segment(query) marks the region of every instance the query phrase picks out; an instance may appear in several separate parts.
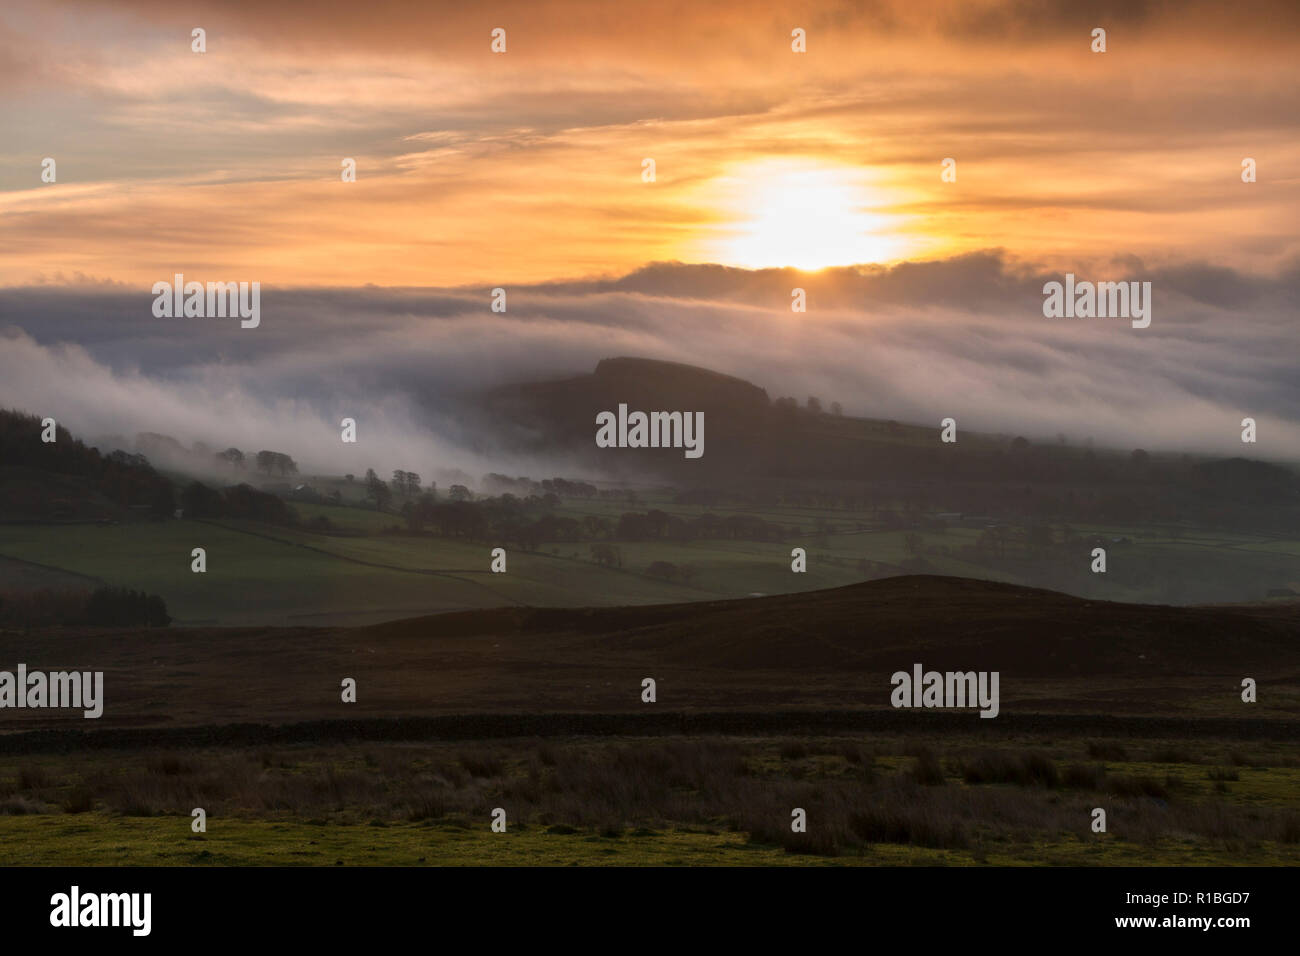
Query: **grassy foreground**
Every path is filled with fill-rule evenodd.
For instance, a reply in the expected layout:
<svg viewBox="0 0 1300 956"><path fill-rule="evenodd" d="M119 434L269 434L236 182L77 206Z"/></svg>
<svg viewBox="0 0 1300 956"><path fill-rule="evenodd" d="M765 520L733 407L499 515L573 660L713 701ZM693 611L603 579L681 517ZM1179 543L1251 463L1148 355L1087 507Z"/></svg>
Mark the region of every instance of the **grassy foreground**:
<svg viewBox="0 0 1300 956"><path fill-rule="evenodd" d="M97 813L76 816L0 817L0 865L11 866L343 866L743 866L836 865L901 866L1036 865L1101 866L1293 865L1300 861L1295 846L1263 845L1247 856L1236 856L1186 843L1170 842L1155 846L1131 843L1119 838L1075 839L1005 846L986 851L952 850L882 843L833 856L787 853L782 847L754 843L743 833L709 830L631 830L616 834L521 825L496 834L487 827L449 823L341 824L212 819L207 834L191 834L189 818L128 818Z"/></svg>
<svg viewBox="0 0 1300 956"><path fill-rule="evenodd" d="M1052 740L1011 739L996 748L936 737L907 739L881 734L846 737L563 738L166 751L32 755L0 768L0 865L1126 865L1294 865L1300 862L1300 762L1291 743ZM190 812L197 806L207 811L207 832L192 833ZM1099 806L1108 814L1107 833L1091 832L1091 813ZM488 822L497 806L506 810L507 832L493 832ZM789 825L794 808L806 811L806 833Z"/></svg>

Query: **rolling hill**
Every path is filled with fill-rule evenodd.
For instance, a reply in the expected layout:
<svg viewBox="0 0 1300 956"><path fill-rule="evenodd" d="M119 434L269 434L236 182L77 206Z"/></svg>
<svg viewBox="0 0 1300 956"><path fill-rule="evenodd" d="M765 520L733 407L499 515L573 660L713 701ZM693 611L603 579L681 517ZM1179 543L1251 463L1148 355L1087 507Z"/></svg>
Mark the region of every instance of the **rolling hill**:
<svg viewBox="0 0 1300 956"><path fill-rule="evenodd" d="M110 705L96 723L34 711L10 712L5 729L99 730L104 729L486 714L519 714L521 733L546 714L835 711L888 709L890 673L920 663L928 669L1000 671L1003 715L1034 713L1151 715L1241 720L1294 718L1300 711L1300 605L1172 608L1091 601L1035 589L955 578L905 576L817 592L740 600L642 607L552 609L515 607L452 613L357 628L174 628L146 631L74 631L3 635L2 659L36 668L103 669ZM1260 702L1247 706L1238 698L1244 675L1259 680ZM658 681L658 702L649 706L639 699L643 677ZM340 703L340 682L349 676L357 681L357 703Z"/></svg>

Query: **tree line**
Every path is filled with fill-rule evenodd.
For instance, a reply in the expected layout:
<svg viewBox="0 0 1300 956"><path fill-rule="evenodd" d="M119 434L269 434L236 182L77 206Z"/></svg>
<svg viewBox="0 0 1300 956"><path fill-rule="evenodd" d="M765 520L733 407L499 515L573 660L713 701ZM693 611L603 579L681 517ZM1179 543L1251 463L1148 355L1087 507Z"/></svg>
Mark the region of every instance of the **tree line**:
<svg viewBox="0 0 1300 956"><path fill-rule="evenodd" d="M235 518L291 527L299 523L298 513L282 499L275 495L257 490L245 483L218 490L194 480L182 490L180 498L184 516L191 518Z"/></svg>
<svg viewBox="0 0 1300 956"><path fill-rule="evenodd" d="M508 494L477 500L440 500L428 492L405 504L401 511L409 531L417 533L432 532L441 536L519 546L533 551L545 543L552 542L678 540L716 539L774 541L798 531L752 515L730 515L723 517L708 513L686 519L655 509L644 512L627 511L616 517L589 515L580 518L554 514L552 510L559 502L554 496L521 498Z"/></svg>
<svg viewBox="0 0 1300 956"><path fill-rule="evenodd" d="M167 627L171 622L165 602L160 596L120 587L104 586L89 592L71 592L48 589L0 594L0 624L12 627L71 626L126 627Z"/></svg>
<svg viewBox="0 0 1300 956"><path fill-rule="evenodd" d="M118 450L106 455L74 438L66 428L56 425L53 442L42 441L43 426L38 416L0 408L0 462L9 467L22 467L83 479L92 490L123 510L133 509L157 516L169 516L175 508L174 488L169 480L155 471L144 456ZM58 517L59 495L51 488L28 485L21 493L23 501L7 501L8 509L39 518Z"/></svg>
<svg viewBox="0 0 1300 956"><path fill-rule="evenodd" d="M262 450L253 455L252 459L256 472L269 476L288 477L299 473L298 465L290 455L270 450ZM234 471L246 471L248 466L248 456L238 448L231 447L213 455L217 462Z"/></svg>

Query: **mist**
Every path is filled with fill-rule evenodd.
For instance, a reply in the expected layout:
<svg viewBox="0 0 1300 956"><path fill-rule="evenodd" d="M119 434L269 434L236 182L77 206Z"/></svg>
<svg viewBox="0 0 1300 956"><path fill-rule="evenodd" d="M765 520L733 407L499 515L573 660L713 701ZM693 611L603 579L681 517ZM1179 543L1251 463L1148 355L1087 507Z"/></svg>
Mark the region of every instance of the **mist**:
<svg viewBox="0 0 1300 956"><path fill-rule="evenodd" d="M825 270L819 273L658 264L618 277L507 288L507 312L490 312L491 289L263 289L261 327L243 330L235 318L153 318L150 290L89 283L0 290L0 405L52 417L89 442L156 431L188 444L287 451L305 474L458 468L476 476L491 471L538 475L581 471L567 461L535 461L492 451L492 435L468 434L457 404L495 385L587 373L602 358L623 355L687 362L747 379L769 393L841 402L846 414L935 425L951 415L963 429L1127 447L1241 455L1240 421L1256 418L1260 440L1249 456L1287 461L1300 446L1300 383L1294 370L1300 269L1260 276L1202 265L1149 268L1128 257L1098 268L1089 279L1152 281L1154 309L1150 328L1138 330L1122 319L1046 319L1041 286L1057 275L991 252L933 262ZM357 420L357 445L340 441L341 419ZM791 289L806 290L807 313L791 312Z"/></svg>

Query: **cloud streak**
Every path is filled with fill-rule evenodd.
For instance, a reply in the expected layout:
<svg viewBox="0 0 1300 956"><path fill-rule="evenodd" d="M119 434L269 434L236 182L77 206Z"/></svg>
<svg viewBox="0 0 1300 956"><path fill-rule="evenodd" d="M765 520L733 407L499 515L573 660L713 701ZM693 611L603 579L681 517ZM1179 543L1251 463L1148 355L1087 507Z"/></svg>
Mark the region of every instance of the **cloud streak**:
<svg viewBox="0 0 1300 956"><path fill-rule="evenodd" d="M634 355L697 364L749 379L770 392L841 402L849 414L934 424L951 415L966 429L1136 447L1294 460L1300 444L1300 384L1295 377L1300 268L1260 276L1217 267L1146 268L1131 259L1096 265L1095 279L1146 279L1154 284L1154 319L1146 331L1114 319L1047 319L1042 316L1042 283L1060 275L992 251L940 261L809 273L660 264L607 280L510 287L507 314L490 313L488 289L264 289L262 327L243 331L233 319L153 319L147 293L100 286L0 289L0 311L9 325L0 341L0 404L54 417L80 433L117 436L152 430L219 447L282 448L318 471L406 468L428 474L442 467L536 473L568 464L519 461L492 453L492 436L469 433L455 410L461 397L498 384L585 373L605 356ZM339 443L337 421L356 417L363 441L354 449ZM1242 446L1239 422L1248 415L1259 421L1259 445ZM807 288L809 312L790 312L790 289Z"/></svg>
<svg viewBox="0 0 1300 956"><path fill-rule="evenodd" d="M653 260L727 261L716 239L730 228L721 199L746 163L793 158L861 170L874 181L873 202L895 217L893 258L939 258L996 245L1039 261L1097 255L1123 236L1126 249L1153 261L1213 261L1247 270L1279 267L1300 253L1293 225L1300 203L1295 4L1268 2L1236 16L1211 3L919 2L776 4L670 4L637 11L579 2L329 5L242 3L12 3L0 15L0 285L18 286L77 271L140 284L175 271L212 270L218 278L288 285L452 285L622 274ZM507 55L491 55L488 31L504 24L511 40ZM208 53L190 53L188 31L198 23L210 32ZM1106 55L1088 51L1089 31L1099 24L1111 31ZM1247 155L1259 161L1259 183L1241 184L1238 163ZM808 30L808 53L791 54L788 35L795 24ZM40 183L40 159L58 160L59 183ZM957 158L958 182L940 184L939 161ZM358 182L339 181L342 157L358 160ZM641 160L659 162L654 186L640 182Z"/></svg>

